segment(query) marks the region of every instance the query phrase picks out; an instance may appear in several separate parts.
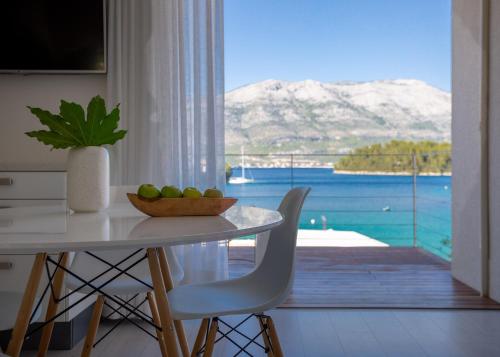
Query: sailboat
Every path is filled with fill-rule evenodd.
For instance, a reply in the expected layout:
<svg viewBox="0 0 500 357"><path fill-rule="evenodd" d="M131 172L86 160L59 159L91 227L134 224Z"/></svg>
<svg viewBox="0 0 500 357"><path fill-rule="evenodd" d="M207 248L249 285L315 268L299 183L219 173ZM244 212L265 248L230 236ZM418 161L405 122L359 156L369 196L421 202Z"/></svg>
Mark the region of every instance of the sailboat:
<svg viewBox="0 0 500 357"><path fill-rule="evenodd" d="M254 178L247 178L245 175L245 158L244 149L245 148L241 147L241 176L237 177L231 177L229 180L229 184L244 184L254 182Z"/></svg>

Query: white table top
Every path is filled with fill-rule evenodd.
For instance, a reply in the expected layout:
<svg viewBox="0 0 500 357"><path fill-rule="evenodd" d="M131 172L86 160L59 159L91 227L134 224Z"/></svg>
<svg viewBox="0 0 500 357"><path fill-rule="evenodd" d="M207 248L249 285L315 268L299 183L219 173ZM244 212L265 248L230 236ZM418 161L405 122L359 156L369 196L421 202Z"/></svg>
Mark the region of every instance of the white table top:
<svg viewBox="0 0 500 357"><path fill-rule="evenodd" d="M51 253L67 251L97 250L127 248L143 248L204 242L222 240L264 232L280 224L283 218L279 212L261 208L240 206L234 206L220 216L208 217L182 217L152 218L144 215L127 203L118 203L99 213L70 213L62 206L21 207L5 209L0 209L0 254L33 254L42 252Z"/></svg>

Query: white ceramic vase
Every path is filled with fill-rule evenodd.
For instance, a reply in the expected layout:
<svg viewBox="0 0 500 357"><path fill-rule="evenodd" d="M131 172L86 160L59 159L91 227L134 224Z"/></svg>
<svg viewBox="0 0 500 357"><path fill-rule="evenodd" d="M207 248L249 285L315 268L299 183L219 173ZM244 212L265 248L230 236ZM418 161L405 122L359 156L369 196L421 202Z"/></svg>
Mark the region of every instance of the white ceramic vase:
<svg viewBox="0 0 500 357"><path fill-rule="evenodd" d="M83 148L71 149L68 156L67 167L67 195L69 208L77 212L95 212L107 208L109 204L109 155L105 148L92 146Z"/></svg>

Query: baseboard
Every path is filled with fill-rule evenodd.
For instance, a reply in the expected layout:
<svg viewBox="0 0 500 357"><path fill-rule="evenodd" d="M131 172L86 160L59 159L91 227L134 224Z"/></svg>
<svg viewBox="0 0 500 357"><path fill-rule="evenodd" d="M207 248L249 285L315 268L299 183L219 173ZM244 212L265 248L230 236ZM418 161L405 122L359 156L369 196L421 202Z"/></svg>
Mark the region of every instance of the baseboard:
<svg viewBox="0 0 500 357"><path fill-rule="evenodd" d="M93 303L70 321L66 322L56 322L55 324L49 349L54 350L70 350L80 342L86 336L88 324L91 318L93 306ZM41 330L39 330L27 340L25 342L23 346L23 350L37 350L41 336ZM5 351L11 334L11 330L0 332L0 344ZM41 323L33 323L30 328L35 328L41 325Z"/></svg>

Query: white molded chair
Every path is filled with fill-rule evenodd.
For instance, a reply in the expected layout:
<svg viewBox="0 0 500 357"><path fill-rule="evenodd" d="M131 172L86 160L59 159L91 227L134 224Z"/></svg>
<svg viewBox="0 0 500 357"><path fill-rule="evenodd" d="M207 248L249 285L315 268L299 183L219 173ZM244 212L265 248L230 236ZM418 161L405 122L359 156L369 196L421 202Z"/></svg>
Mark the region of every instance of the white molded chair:
<svg viewBox="0 0 500 357"><path fill-rule="evenodd" d="M276 357L283 356L272 318L262 312L274 308L284 302L289 294L293 284L295 250L299 218L305 199L311 188L294 188L286 194L278 209L284 218L284 222L279 226L271 230L265 253L261 263L248 275L235 279L179 286L168 292L168 296L172 313L174 320L182 320L203 319L193 349L193 355L211 356L217 335L219 321L226 323L220 320L220 316L247 314L257 317L261 326L261 333L264 339L265 349L268 354Z"/></svg>
<svg viewBox="0 0 500 357"><path fill-rule="evenodd" d="M112 297L116 301L111 301L88 286L82 286L82 281L74 276L66 274L66 286L72 290L77 290L81 293L97 295L97 299L81 356L89 356L93 347L103 308L108 307L107 317L116 318L118 315L120 319L135 315L130 313L130 309L134 310L139 317L149 319L156 326L160 325L158 311L153 294L151 291L152 281L147 260L143 260L128 271L102 288L102 292ZM119 269L125 269L146 254L141 251L124 262L124 259L132 255L136 250L123 249L118 250L76 253L71 265L71 272L87 281L97 277L91 284L98 287L106 283L119 273ZM184 273L175 255L170 247L166 247L165 251L169 265L174 285L183 279ZM126 192L137 192L137 186L112 186L110 192L110 203L128 202ZM163 356L166 356L166 350L162 340L161 330L156 328L156 334ZM149 310L142 307L148 302ZM125 304L129 309L119 308ZM111 268L110 264L115 265L117 269ZM109 269L106 274L101 273ZM115 326L119 325L119 321Z"/></svg>

